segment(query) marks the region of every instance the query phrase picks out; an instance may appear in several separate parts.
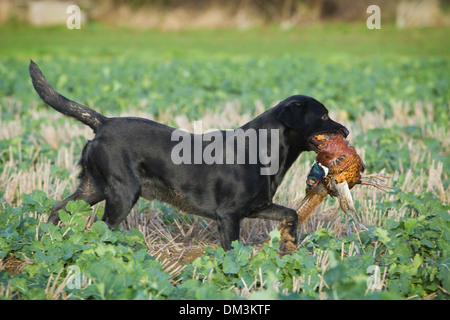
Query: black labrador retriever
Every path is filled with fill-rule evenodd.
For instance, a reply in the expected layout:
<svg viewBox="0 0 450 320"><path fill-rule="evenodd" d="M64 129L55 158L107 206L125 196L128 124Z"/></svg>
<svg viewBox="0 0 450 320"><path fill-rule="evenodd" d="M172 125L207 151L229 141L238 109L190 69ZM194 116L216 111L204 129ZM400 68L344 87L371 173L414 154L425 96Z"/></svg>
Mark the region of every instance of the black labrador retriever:
<svg viewBox="0 0 450 320"><path fill-rule="evenodd" d="M102 219L111 229L121 223L127 216L140 196L149 200L158 199L180 209L184 212L203 216L217 221L221 244L225 250L230 250L232 241L239 239L240 221L244 218L263 218L283 221L284 235L282 242L291 246L296 243L298 219L295 210L273 203L272 199L285 174L302 151L312 151L317 149L312 136L322 133L339 133L346 137L349 132L345 127L329 118L327 109L315 99L301 95L291 96L265 112L237 130L217 131L203 134L190 134L147 119L129 117L109 118L66 98L53 89L35 63L31 60L29 70L34 88L44 102L63 114L73 117L94 129L95 138L85 144L79 164L81 168L79 187L72 195L52 208L49 222L59 223L59 212L70 200L83 200L92 205L106 199L105 211Z"/></svg>

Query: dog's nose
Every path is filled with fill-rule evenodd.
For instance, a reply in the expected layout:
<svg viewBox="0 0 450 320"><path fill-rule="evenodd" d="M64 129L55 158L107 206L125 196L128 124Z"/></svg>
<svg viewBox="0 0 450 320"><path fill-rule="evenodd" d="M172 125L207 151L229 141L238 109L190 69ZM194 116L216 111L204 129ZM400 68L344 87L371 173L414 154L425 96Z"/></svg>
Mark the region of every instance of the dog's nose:
<svg viewBox="0 0 450 320"><path fill-rule="evenodd" d="M346 127L343 127L342 132L344 135L344 137L347 137L348 136L350 132L349 131Z"/></svg>

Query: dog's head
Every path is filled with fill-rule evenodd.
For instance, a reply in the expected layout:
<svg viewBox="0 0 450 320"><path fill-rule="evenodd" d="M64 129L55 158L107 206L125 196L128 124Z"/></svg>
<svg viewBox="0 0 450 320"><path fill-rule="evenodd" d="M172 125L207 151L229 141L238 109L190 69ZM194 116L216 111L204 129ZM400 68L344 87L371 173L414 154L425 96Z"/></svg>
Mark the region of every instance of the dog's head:
<svg viewBox="0 0 450 320"><path fill-rule="evenodd" d="M334 121L329 117L328 112L325 106L316 100L310 97L301 95L294 95L281 102L281 109L278 115L278 119L283 125L297 133L301 140L299 143L303 145L305 151L313 151L317 150L317 142L313 137L319 134L334 133L342 134L345 138L349 134L349 130L341 124Z"/></svg>

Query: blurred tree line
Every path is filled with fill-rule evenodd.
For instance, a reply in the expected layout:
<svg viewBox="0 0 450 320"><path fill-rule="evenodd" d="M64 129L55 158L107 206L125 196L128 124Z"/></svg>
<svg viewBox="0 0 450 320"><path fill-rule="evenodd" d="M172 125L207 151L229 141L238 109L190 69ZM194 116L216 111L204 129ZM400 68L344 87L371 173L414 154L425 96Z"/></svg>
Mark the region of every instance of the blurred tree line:
<svg viewBox="0 0 450 320"><path fill-rule="evenodd" d="M364 21L368 18L367 8L371 5L378 5L381 10L381 15L383 22L391 22L395 21L398 27L406 27L440 25L449 25L449 18L445 15L449 12L450 0L298 0L147 0L0 0L0 23L5 22L13 15L16 20L27 20L27 8L38 2L46 2L50 6L62 3L79 5L87 14L89 20L105 22L113 24L147 27L179 28L190 27L248 27L274 23L286 27L328 21L339 21L343 22Z"/></svg>
<svg viewBox="0 0 450 320"><path fill-rule="evenodd" d="M395 21L398 27L430 26L448 24L450 19L444 19L444 14L450 6L450 0L321 0L187 0L102 0L104 4L109 4L113 11L123 6L127 6L135 10L153 9L163 13L177 11L181 14L173 19L183 19L182 11L187 12L189 17L195 20L202 13L209 15L210 19L203 19L206 27L208 23L221 25L221 19L232 27L236 26L241 27L256 25L275 23L285 27L308 24L325 21L339 21L343 22L364 21L368 18L367 8L371 5L379 5L384 23ZM216 13L221 10L221 14Z"/></svg>
<svg viewBox="0 0 450 320"><path fill-rule="evenodd" d="M227 10L231 10L236 14L240 11L251 11L252 13L261 17L266 21L279 23L285 20L300 20L300 18L308 20L322 20L335 19L349 21L358 19L366 13L366 8L373 4L383 7L383 13L387 18L391 19L395 18L396 8L403 0L293 0L229 0L225 1L221 0L102 0L111 3L113 6L128 5L136 9L144 7L150 7L167 9L182 8L193 10L203 10L213 7L221 7ZM438 4L438 0L410 0L406 2L426 2L434 6Z"/></svg>

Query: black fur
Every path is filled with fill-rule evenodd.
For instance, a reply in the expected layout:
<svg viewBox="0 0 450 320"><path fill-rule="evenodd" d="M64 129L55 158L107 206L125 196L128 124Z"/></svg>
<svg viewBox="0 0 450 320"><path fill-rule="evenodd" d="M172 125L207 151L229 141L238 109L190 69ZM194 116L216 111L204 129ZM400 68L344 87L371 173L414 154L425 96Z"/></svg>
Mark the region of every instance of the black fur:
<svg viewBox="0 0 450 320"><path fill-rule="evenodd" d="M311 140L312 136L321 133L339 132L347 137L348 131L345 127L329 118L327 109L315 99L300 95L291 96L241 127L244 131L250 129L277 129L279 133L279 170L271 175L261 175L260 169L265 166L259 162L255 164L174 164L171 158L171 151L178 142L170 139L175 129L151 120L130 117L108 118L86 107L64 97L51 87L36 64L31 61L29 71L35 89L44 102L63 114L73 117L91 127L96 134L94 139L88 142L84 148L80 162L81 169L79 186L75 193L53 207L49 220L56 224L59 220L58 210L63 209L69 201L81 199L92 205L102 200L107 200L103 219L111 228L121 224L140 196L150 200L157 199L170 204L185 212L217 220L221 243L224 249L230 249L232 241L238 239L240 221L244 218L260 218L282 220L289 235L296 240L297 216L295 210L275 204L272 199L286 172L302 151L313 151L315 147ZM212 142L204 141L202 149Z"/></svg>

